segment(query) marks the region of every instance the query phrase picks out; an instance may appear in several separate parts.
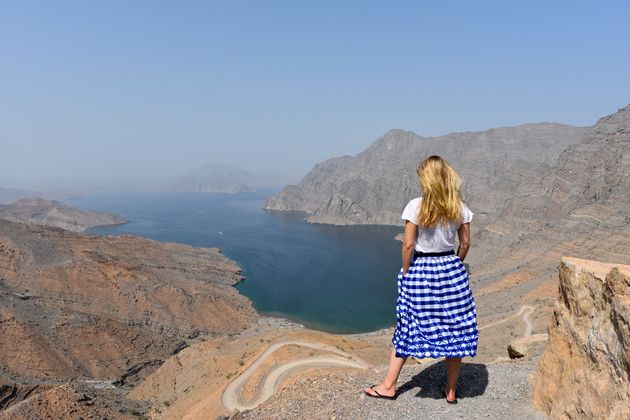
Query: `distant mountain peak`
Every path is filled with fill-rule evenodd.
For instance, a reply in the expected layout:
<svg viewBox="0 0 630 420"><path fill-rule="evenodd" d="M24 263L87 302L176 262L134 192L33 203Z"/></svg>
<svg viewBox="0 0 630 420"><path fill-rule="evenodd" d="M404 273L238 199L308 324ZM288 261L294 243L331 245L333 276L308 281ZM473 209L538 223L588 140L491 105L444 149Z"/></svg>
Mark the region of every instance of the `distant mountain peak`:
<svg viewBox="0 0 630 420"><path fill-rule="evenodd" d="M277 188L285 186L294 181L294 178L269 172L261 173L253 173L237 167L218 162L210 162L186 172L180 176L170 185L165 188L169 191L188 192L231 193L252 192L264 188Z"/></svg>

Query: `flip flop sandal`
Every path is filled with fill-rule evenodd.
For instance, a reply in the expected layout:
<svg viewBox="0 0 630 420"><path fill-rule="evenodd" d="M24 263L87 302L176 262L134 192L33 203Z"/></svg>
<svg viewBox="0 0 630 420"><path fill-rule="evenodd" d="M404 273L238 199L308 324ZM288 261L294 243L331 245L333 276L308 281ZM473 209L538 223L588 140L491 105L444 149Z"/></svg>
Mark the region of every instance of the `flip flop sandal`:
<svg viewBox="0 0 630 420"><path fill-rule="evenodd" d="M365 391L363 392L367 395L373 398L377 398L390 400L394 400L396 399L398 395L396 394L393 396L388 396L382 395L377 391L373 388L377 385L373 385L369 387L376 395L371 394Z"/></svg>

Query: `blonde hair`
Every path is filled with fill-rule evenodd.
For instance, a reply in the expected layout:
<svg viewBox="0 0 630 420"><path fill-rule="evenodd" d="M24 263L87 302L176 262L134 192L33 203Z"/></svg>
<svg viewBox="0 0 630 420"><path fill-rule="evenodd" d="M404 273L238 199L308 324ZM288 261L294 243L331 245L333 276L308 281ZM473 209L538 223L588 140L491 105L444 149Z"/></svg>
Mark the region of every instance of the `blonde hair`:
<svg viewBox="0 0 630 420"><path fill-rule="evenodd" d="M461 179L455 171L445 160L438 156L430 156L421 163L417 170L418 178L423 190L423 196L418 216L418 225L425 227L432 227L439 223L445 223L449 221L462 221L462 211L461 206L462 200L460 192Z"/></svg>

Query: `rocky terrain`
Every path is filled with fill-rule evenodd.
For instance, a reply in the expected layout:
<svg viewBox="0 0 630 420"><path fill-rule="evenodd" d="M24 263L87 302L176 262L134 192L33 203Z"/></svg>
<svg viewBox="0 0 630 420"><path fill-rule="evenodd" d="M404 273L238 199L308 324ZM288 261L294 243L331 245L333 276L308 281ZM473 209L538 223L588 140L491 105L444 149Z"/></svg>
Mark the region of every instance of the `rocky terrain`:
<svg viewBox="0 0 630 420"><path fill-rule="evenodd" d="M357 370L345 372L317 372L301 378L284 388L268 402L250 411L237 414L235 418L250 419L332 418L393 419L521 419L525 420L546 419L545 415L531 406L530 373L535 367L537 357L524 361L515 362L507 361L485 364L469 361L463 363L458 385L458 405L448 405L440 392L446 381L446 368L443 362L424 362L404 367L399 380L398 396L395 401L379 400L363 395L361 389L376 382L386 374L386 367L381 365L361 371Z"/></svg>
<svg viewBox="0 0 630 420"><path fill-rule="evenodd" d="M231 287L240 280L238 268L214 250L162 243L127 236L109 237L88 236L51 228L0 221L0 418L21 419L40 418L213 418L227 414L226 389L238 377L244 381L232 394L232 400L246 405L258 400L252 410L284 410L284 405L293 403L293 396L274 396L276 390L296 392L304 398L298 402L306 410L317 404L321 413L350 413L363 405L357 393L363 382L382 374L392 333L391 329L368 334L341 336L310 331L289 322L257 317L249 302ZM506 355L501 336L508 331L531 331L527 312L520 311L509 317L483 326L485 344L480 346L482 354L474 363L495 363L497 354ZM523 390L522 405L507 406L507 397L498 410L508 413L524 410L529 414L526 371L531 359L516 364L500 357L496 375L505 379L492 386L514 385ZM349 405L338 408L309 399L301 390L328 383L346 387ZM413 363L403 378L411 384L422 369ZM412 413L416 402L411 398L399 414ZM465 377L485 376L483 368L474 367ZM343 393L330 401L330 405L346 399ZM364 413L376 414L381 408L375 406ZM441 369L428 368L432 379ZM299 389L286 388L298 383ZM436 408L442 402L435 397Z"/></svg>
<svg viewBox="0 0 630 420"><path fill-rule="evenodd" d="M630 418L630 318L630 265L606 264L572 258L564 258L560 269L559 298L556 303L549 327L549 344L540 361L534 391L536 405L554 418L600 418L615 419Z"/></svg>
<svg viewBox="0 0 630 420"><path fill-rule="evenodd" d="M125 219L111 214L91 212L79 210L66 205L58 201L49 201L41 198L31 197L26 198L22 198L9 205L0 206L0 219L23 223L27 223L60 228L71 231L80 232L97 226L123 224L127 222Z"/></svg>
<svg viewBox="0 0 630 420"><path fill-rule="evenodd" d="M520 338L513 340L522 353L507 359L507 349L503 348L504 356L492 359L483 350L476 359L465 359L458 384L458 405L447 405L441 393L446 377L443 361L428 359L410 359L401 374L396 401L377 400L362 394L361 388L379 381L385 374L391 330L355 335L333 335L306 330L294 324L265 319L230 340L220 339L191 346L169 360L130 393L128 397L153 404L146 416L157 419L258 418L380 418L391 419L504 418L527 419L562 418L628 418L630 317L628 313L630 290L630 266L607 264L565 257L560 264L559 295L549 327L549 337L545 334L532 334L529 318L533 308L525 307L516 313ZM481 338L491 329L510 321L512 317L489 324L481 323ZM531 404L534 397L538 410ZM337 364L324 363L333 359Z"/></svg>
<svg viewBox="0 0 630 420"><path fill-rule="evenodd" d="M166 359L197 340L238 333L254 322L256 315L249 301L231 286L241 280L238 267L215 250L164 243L127 236L111 237L86 236L58 229L21 224L0 219L0 410L20 403L21 410L28 410L28 404L40 404L33 395L48 392L55 396L66 391L52 389L61 385L76 390L75 382L100 384L103 389L132 387L159 366Z"/></svg>
<svg viewBox="0 0 630 420"><path fill-rule="evenodd" d="M476 221L482 223L492 219L511 201L514 189L526 190L533 201L544 195L539 180L540 174L554 164L560 154L566 147L579 141L586 129L565 125L544 123L492 129L482 132L455 133L433 138L421 137L410 131L390 130L364 151L353 157L348 156L330 159L315 166L297 186L288 186L283 191L267 200L264 206L267 210L284 211L304 211L310 214L308 220L312 222L339 224L379 224L400 225L400 211L410 199L421 195L415 169L423 159L433 154L441 155L454 165L464 180L464 193L469 206L475 210Z"/></svg>
<svg viewBox="0 0 630 420"><path fill-rule="evenodd" d="M151 404L146 416L153 419L194 419L221 418L230 415L240 418L450 418L545 418L531 406L530 378L543 346L537 347L520 360L509 360L505 346L500 350L502 357L490 359L486 352L474 359L466 359L462 371L458 406L448 406L439 393L445 377L443 361L428 359L410 359L403 371L400 382L400 396L395 402L374 400L363 395L361 388L380 379L385 373L392 333L391 329L366 334L334 335L308 330L298 325L277 319L261 318L258 323L231 339L218 339L192 345L171 358L132 391L127 397ZM528 334L527 318L517 316L503 321L515 321L519 334ZM482 325L483 336L497 326Z"/></svg>

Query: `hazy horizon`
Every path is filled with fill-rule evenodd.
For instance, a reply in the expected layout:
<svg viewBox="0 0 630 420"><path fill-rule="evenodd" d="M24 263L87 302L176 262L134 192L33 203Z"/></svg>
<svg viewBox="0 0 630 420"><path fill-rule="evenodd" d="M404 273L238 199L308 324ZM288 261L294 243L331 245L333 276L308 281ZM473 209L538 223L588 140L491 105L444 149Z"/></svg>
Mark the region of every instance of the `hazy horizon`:
<svg viewBox="0 0 630 420"><path fill-rule="evenodd" d="M65 2L6 2L0 8L0 42L5 60L0 69L0 188L45 181L49 183L153 180L172 177L211 162L219 162L255 173L272 172L300 179L315 164L331 157L357 154L390 129L410 130L422 136L436 136L459 131L475 131L534 122L552 122L586 127L630 102L630 54L626 54L630 28L626 21L630 7L626 2L531 2L516 5L498 1L427 4L404 2L386 5L379 2L322 2L297 4L293 2L194 2L183 4L149 1L93 3Z"/></svg>

